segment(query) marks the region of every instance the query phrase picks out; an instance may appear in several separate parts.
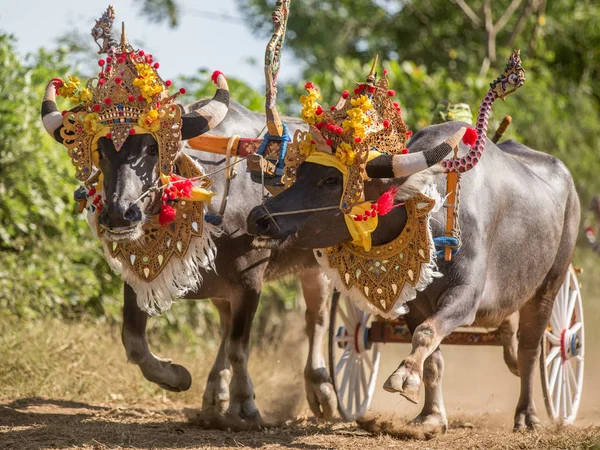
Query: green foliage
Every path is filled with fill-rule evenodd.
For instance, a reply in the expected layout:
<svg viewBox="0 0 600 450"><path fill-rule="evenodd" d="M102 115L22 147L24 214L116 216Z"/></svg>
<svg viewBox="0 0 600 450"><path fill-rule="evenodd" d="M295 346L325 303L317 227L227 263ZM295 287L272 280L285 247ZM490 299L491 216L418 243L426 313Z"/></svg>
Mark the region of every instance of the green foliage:
<svg viewBox="0 0 600 450"><path fill-rule="evenodd" d="M63 53L41 51L27 62L23 62L14 52L12 39L5 35L0 36L0 159L0 309L26 317L54 312L69 315L89 311L98 313L103 311L102 298L109 299L116 295L119 284L118 279L109 270L97 245L84 221L75 210L72 194L76 186L73 169L64 149L52 140L42 128L39 118L39 112L46 82L67 70Z"/></svg>

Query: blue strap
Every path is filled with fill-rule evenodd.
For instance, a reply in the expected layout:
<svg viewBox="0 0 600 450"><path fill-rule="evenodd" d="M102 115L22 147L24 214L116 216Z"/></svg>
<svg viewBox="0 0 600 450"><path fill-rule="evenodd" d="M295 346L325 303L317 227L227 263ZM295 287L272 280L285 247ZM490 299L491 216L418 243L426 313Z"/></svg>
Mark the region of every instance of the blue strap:
<svg viewBox="0 0 600 450"><path fill-rule="evenodd" d="M441 236L433 238L435 247L439 250L436 251L437 257L443 256L445 251L445 247L457 247L452 250L452 255L457 254L460 249L459 244L459 240L454 237Z"/></svg>
<svg viewBox="0 0 600 450"><path fill-rule="evenodd" d="M205 214L204 218L206 222L217 226L222 224L222 217L217 215L215 215Z"/></svg>
<svg viewBox="0 0 600 450"><path fill-rule="evenodd" d="M266 133L257 152L258 155L264 156L267 146L270 141L281 141L281 147L280 151L279 158L276 168L276 175L282 176L285 163L285 157L287 150L288 143L291 142L291 138L288 132L287 124L283 123L282 122L283 132L282 136L273 136L268 133L268 130Z"/></svg>

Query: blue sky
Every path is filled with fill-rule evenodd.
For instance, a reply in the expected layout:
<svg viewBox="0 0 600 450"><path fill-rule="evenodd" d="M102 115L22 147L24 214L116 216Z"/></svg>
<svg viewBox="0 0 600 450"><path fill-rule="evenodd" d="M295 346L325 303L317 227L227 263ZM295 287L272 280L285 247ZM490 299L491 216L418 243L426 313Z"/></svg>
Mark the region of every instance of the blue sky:
<svg viewBox="0 0 600 450"><path fill-rule="evenodd" d="M242 79L257 89L264 90L264 76L262 62L268 38L256 35L241 19L234 0L179 0L182 12L179 28L172 29L165 25L153 24L139 14L139 4L131 0L63 0L56 2L45 0L0 0L0 30L13 34L17 39L17 49L24 55L41 47L53 48L56 39L72 29L83 31L93 45L93 40L89 33L96 20L111 2L117 11L115 25L125 22L130 43L141 44L143 49L151 53L161 65L160 73L164 79L174 78L178 75L191 75L199 68L222 71L227 75ZM300 65L285 48L280 76L281 81L298 77ZM238 20L221 20L218 16L229 16ZM257 64L249 63L253 59Z"/></svg>

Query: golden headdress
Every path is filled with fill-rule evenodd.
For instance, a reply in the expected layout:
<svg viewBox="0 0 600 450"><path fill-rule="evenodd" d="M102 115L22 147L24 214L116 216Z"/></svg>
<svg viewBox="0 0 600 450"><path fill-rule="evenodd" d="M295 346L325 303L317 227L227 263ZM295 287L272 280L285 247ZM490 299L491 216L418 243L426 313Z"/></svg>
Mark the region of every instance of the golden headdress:
<svg viewBox="0 0 600 450"><path fill-rule="evenodd" d="M81 181L86 182L94 172L93 152L100 137L112 139L116 151L120 150L128 137L139 132L153 134L159 146L159 171L167 175L171 173L180 141L203 133L217 125L224 117L228 110L229 94L226 80L220 72L213 73L213 80L217 85L217 92L211 101L198 110L185 114L175 100L185 89L169 95L172 82L161 78L158 73L159 63L153 60L153 56L141 50L135 51L127 40L124 24L119 45L110 34L114 18L114 10L111 5L93 27L92 35L100 48L99 54L106 53L107 57L97 60L101 70L97 77L89 79L84 87L77 77L69 76L68 82L56 78L48 85L42 106L42 119L47 132L67 148L76 170L76 177ZM73 109L59 113L55 102L56 94L69 99L77 105Z"/></svg>
<svg viewBox="0 0 600 450"><path fill-rule="evenodd" d="M310 132L295 131L294 139L287 150L283 181L288 186L295 181L298 166L305 161L310 162L311 156L315 152L336 157L342 165L347 166L347 177L341 202L342 209L348 214L352 207L363 200L364 181L367 177L365 168L369 158L383 154L393 155L407 153L406 143L412 134L402 119L400 106L393 100L395 92L390 90L385 70L383 78L377 80L375 71L377 63L376 56L366 82L358 83L352 96L347 90L343 92L337 104L327 111L317 102L321 97L313 83L306 83L307 94L301 97L303 120L310 125Z"/></svg>

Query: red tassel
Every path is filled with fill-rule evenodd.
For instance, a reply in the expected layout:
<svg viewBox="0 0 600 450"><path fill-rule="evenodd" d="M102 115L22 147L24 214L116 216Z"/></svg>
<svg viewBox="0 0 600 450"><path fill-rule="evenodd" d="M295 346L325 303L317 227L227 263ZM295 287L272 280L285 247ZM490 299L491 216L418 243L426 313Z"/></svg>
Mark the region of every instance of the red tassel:
<svg viewBox="0 0 600 450"><path fill-rule="evenodd" d="M394 198L399 189L396 186L392 186L390 189L380 196L376 203L378 206L377 210L379 215L381 216L385 215L391 211L394 207L400 205L394 205Z"/></svg>
<svg viewBox="0 0 600 450"><path fill-rule="evenodd" d="M217 79L219 75L223 75L224 76L222 72L217 70L216 72L215 70L211 76L211 79L214 84L217 84Z"/></svg>
<svg viewBox="0 0 600 450"><path fill-rule="evenodd" d="M463 143L472 147L474 146L477 138L477 131L471 127L467 127L464 135L462 139Z"/></svg>
<svg viewBox="0 0 600 450"><path fill-rule="evenodd" d="M162 206L159 216L159 224L163 226L167 225L168 224L173 221L174 221L176 213L176 210L167 204L165 202Z"/></svg>

